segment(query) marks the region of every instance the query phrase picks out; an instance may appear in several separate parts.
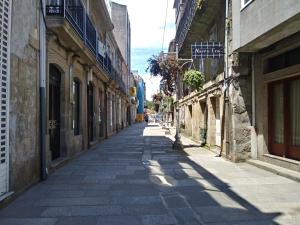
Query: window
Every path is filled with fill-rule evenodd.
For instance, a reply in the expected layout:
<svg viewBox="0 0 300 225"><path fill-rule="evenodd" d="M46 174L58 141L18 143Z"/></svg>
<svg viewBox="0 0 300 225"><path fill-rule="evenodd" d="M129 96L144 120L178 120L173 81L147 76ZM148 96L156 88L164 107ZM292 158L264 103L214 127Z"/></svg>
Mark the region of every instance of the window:
<svg viewBox="0 0 300 225"><path fill-rule="evenodd" d="M190 117L192 117L192 105L190 105L188 106Z"/></svg>
<svg viewBox="0 0 300 225"><path fill-rule="evenodd" d="M74 135L79 135L80 133L80 82L78 80L74 80L73 83L73 123Z"/></svg>
<svg viewBox="0 0 300 225"><path fill-rule="evenodd" d="M269 73L286 68L292 66L300 64L300 47L297 48L284 53L268 59L264 62L264 74Z"/></svg>
<svg viewBox="0 0 300 225"><path fill-rule="evenodd" d="M241 0L241 9L245 8L246 6L250 4L253 0Z"/></svg>

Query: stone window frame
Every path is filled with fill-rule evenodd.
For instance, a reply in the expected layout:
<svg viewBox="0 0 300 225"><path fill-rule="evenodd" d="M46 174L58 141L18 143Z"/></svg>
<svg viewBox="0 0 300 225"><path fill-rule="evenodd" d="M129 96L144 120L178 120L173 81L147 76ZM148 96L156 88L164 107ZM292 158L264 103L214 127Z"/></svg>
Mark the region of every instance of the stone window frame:
<svg viewBox="0 0 300 225"><path fill-rule="evenodd" d="M300 64L298 64L288 67L277 70L272 72L266 73L264 73L264 66L267 60L273 57L275 57L284 53L300 47L300 43L294 43L288 42L284 42L284 44L280 44L273 50L272 51L261 54L260 59L261 59L260 72L259 70L260 73L263 77L263 82L266 84L278 80L282 80L291 77L295 76L298 72L300 65Z"/></svg>

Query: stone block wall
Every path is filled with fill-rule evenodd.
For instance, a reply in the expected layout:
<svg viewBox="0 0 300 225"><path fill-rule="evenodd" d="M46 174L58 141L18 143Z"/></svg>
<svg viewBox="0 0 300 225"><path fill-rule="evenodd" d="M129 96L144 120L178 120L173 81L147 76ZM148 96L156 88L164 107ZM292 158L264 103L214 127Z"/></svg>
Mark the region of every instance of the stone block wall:
<svg viewBox="0 0 300 225"><path fill-rule="evenodd" d="M251 129L252 107L252 97L251 74L251 58L249 54L244 53L238 55L239 67L233 67L232 82L229 89L230 109L231 118L229 118L231 123L230 128L231 138L229 158L234 161L243 161L249 158L251 154Z"/></svg>
<svg viewBox="0 0 300 225"><path fill-rule="evenodd" d="M200 141L200 130L201 122L203 118L203 116L202 112L200 108L200 103L197 101L195 101L192 106L193 106L192 112L193 114L192 131L192 138L197 141Z"/></svg>

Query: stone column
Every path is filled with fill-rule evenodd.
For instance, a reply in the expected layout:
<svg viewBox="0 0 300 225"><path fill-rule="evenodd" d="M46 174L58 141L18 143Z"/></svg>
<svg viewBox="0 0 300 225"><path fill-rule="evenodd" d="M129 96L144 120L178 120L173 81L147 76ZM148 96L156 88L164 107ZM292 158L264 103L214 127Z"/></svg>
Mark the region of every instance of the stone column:
<svg viewBox="0 0 300 225"><path fill-rule="evenodd" d="M251 119L252 115L251 108L251 93L252 95L251 86L251 59L248 53L243 53L235 54L233 58L231 66L232 70L231 79L232 79L231 84L229 88L229 99L231 108L230 109L231 113L230 122L230 129L229 131L231 135L230 142L229 157L232 161L236 162L243 161L250 157L251 151Z"/></svg>

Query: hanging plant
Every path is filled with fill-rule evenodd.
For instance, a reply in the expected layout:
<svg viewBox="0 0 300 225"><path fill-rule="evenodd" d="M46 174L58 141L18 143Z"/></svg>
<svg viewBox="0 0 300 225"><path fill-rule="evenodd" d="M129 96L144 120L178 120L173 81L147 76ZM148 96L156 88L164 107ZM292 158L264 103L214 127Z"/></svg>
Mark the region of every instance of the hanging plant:
<svg viewBox="0 0 300 225"><path fill-rule="evenodd" d="M149 71L151 75L156 76L161 76L162 78L161 82L165 84L163 91L164 91L165 95L170 96L173 94L174 90L174 86L176 79L177 73L179 72L180 74L180 68L178 65L178 63L174 57L168 57L167 59L163 59L163 60L157 56L152 56L152 57L148 59L148 67L146 71Z"/></svg>
<svg viewBox="0 0 300 225"><path fill-rule="evenodd" d="M188 70L184 73L184 77L183 82L193 89L199 91L201 90L205 81L205 77L204 76L200 71L194 70Z"/></svg>
<svg viewBox="0 0 300 225"><path fill-rule="evenodd" d="M156 103L154 102L159 102L163 99L163 95L161 93L157 93L157 94L152 95L153 102Z"/></svg>

